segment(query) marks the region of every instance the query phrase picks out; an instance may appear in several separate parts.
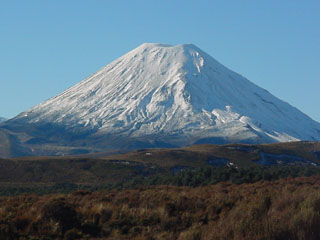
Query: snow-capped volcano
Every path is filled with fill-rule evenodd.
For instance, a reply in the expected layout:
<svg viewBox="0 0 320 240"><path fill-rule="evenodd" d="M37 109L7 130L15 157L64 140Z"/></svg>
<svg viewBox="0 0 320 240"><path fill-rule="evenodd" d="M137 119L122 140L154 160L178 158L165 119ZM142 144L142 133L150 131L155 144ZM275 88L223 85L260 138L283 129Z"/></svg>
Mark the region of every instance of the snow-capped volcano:
<svg viewBox="0 0 320 240"><path fill-rule="evenodd" d="M174 46L161 44L145 43L106 66L86 79L55 97L48 100L22 113L10 122L28 123L35 126L47 124L61 126L70 132L88 131L90 138L106 136L127 139L147 139L151 141L157 140L178 146L203 142L262 142L308 140L320 140L320 124L287 103L278 99L267 91L259 87L240 75L230 70L200 49L192 44L186 44Z"/></svg>

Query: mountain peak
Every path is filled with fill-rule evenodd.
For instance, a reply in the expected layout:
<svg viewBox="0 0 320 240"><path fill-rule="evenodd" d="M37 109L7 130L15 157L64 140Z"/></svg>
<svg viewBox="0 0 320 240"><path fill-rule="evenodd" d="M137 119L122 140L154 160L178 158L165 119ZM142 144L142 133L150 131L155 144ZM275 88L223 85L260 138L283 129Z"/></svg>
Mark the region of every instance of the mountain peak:
<svg viewBox="0 0 320 240"><path fill-rule="evenodd" d="M150 48L161 47L165 48L172 47L174 46L170 44L154 43L149 43L147 42L142 44L137 48Z"/></svg>
<svg viewBox="0 0 320 240"><path fill-rule="evenodd" d="M143 48L151 48L155 47L170 48L181 47L198 48L197 46L191 43L183 44L174 45L170 44L157 43L145 42L147 43L142 43L138 48L142 47Z"/></svg>
<svg viewBox="0 0 320 240"><path fill-rule="evenodd" d="M180 44L176 45L157 43L143 43L135 49L132 51L138 50L147 51L151 51L155 49L159 49L161 48L166 50L167 51L173 51L186 50L203 51L195 45L193 44Z"/></svg>
<svg viewBox="0 0 320 240"><path fill-rule="evenodd" d="M143 142L148 141L155 142L159 141L178 146L200 142L226 143L231 142L262 142L308 140L320 140L320 124L314 121L300 111L275 97L265 90L257 86L245 78L227 68L193 44L182 44L174 46L166 44L152 43L145 43L116 60L86 79L55 97L44 102L17 116L12 122L20 122L37 126L48 123L59 126L72 132L76 132L84 129L92 133L91 137L98 136L107 136L111 139L135 139Z"/></svg>

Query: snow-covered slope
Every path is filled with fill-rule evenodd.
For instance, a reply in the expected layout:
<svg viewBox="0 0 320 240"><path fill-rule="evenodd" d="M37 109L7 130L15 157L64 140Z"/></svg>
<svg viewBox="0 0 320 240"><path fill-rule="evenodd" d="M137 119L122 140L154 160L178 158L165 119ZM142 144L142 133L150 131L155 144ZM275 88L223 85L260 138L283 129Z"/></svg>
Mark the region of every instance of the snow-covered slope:
<svg viewBox="0 0 320 240"><path fill-rule="evenodd" d="M228 69L194 45L188 44L173 46L161 44L145 43L106 66L88 78L55 97L44 102L17 116L13 121L26 123L41 124L46 123L57 124L73 131L77 129L89 129L94 137L104 135L140 139L146 137L159 139L175 145L184 145L198 142L262 142L308 140L320 140L320 124L287 103L278 99L267 91L259 87L240 75Z"/></svg>

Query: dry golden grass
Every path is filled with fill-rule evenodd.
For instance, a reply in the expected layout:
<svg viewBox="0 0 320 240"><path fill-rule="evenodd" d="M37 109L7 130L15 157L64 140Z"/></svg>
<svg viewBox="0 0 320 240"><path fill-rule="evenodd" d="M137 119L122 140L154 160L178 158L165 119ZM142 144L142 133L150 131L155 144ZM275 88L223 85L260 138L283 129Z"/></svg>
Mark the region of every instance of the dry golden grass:
<svg viewBox="0 0 320 240"><path fill-rule="evenodd" d="M162 186L147 188L96 192L78 191L68 195L60 194L40 196L34 195L24 195L0 198L0 239L164 239L206 239L310 239L320 239L320 177L285 179L272 182L260 182L252 184L235 185L228 183L224 183L196 188L184 187Z"/></svg>

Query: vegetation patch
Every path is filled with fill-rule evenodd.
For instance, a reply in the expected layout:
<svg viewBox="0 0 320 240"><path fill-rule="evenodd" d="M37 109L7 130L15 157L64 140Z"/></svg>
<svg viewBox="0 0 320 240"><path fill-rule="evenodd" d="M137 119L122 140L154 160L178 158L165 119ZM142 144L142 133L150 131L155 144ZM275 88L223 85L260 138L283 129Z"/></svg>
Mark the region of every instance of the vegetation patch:
<svg viewBox="0 0 320 240"><path fill-rule="evenodd" d="M10 197L0 197L0 239L169 239L274 239L320 239L319 225L320 221L320 176L312 177L289 178L273 181L261 181L254 183L234 184L226 182L201 187L167 186L142 187L135 189L114 190L91 192L82 190L67 194L54 194L41 196L33 194L22 195Z"/></svg>

